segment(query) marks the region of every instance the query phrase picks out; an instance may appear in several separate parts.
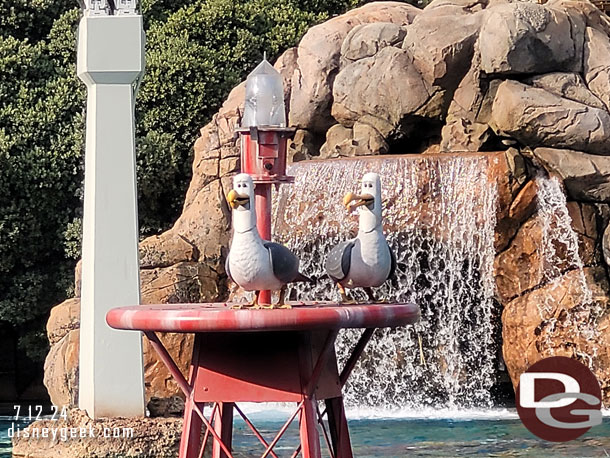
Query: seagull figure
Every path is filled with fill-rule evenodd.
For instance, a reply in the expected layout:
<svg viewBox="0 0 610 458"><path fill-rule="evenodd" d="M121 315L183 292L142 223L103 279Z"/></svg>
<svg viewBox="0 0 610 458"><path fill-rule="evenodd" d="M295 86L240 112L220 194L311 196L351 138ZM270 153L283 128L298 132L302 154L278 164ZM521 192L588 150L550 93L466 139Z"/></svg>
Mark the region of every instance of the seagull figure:
<svg viewBox="0 0 610 458"><path fill-rule="evenodd" d="M348 191L342 202L349 212L359 207L359 231L357 237L340 243L331 250L326 259L325 267L328 274L338 287L343 303L354 303L348 298L345 288L363 287L370 301L375 302L375 297L371 288L380 286L387 280L394 275L396 264L395 257L384 236L382 228L382 214L381 183L379 175L375 173L368 173L363 176L360 196Z"/></svg>
<svg viewBox="0 0 610 458"><path fill-rule="evenodd" d="M280 244L264 240L260 237L256 224L256 216L254 202L254 184L251 177L244 172L235 176L233 182L233 189L227 194L227 200L232 210L232 223L234 231L229 253L225 263L225 269L230 279L246 291L255 291L255 296L250 306L257 308L263 307L259 304L259 295L261 290L280 291L279 300L277 306L281 308L291 308L285 301L286 284L294 282L311 282L313 281L299 272L299 259L287 248ZM272 304L268 308L275 308Z"/></svg>

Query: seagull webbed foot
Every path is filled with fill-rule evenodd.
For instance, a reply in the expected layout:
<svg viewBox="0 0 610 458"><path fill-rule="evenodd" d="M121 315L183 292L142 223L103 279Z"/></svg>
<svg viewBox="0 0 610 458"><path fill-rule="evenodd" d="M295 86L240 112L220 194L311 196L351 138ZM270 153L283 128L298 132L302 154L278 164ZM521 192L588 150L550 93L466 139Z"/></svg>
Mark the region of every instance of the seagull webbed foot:
<svg viewBox="0 0 610 458"><path fill-rule="evenodd" d="M353 305L357 304L357 302L349 297L344 287L339 283L337 283L338 288L341 296L341 300L339 302L340 304L345 305Z"/></svg>
<svg viewBox="0 0 610 458"><path fill-rule="evenodd" d="M275 308L284 309L291 309L292 307L291 305L286 303L285 300L286 289L286 285L283 285L279 293L279 298Z"/></svg>
<svg viewBox="0 0 610 458"><path fill-rule="evenodd" d="M261 307L261 305L259 303L259 297L260 291L256 290L252 301L249 305L249 308L256 309L260 309Z"/></svg>

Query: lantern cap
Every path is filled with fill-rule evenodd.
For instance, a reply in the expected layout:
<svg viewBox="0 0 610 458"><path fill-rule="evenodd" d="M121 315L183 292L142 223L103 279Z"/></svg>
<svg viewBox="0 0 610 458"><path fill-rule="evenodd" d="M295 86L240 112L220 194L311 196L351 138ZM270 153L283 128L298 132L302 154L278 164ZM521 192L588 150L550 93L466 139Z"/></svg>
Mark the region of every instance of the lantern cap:
<svg viewBox="0 0 610 458"><path fill-rule="evenodd" d="M242 120L242 127L261 127L265 126L286 127L286 116L284 100L284 91L282 78L278 71L264 58L261 63L248 75L246 82L246 93L244 110L244 114Z"/></svg>

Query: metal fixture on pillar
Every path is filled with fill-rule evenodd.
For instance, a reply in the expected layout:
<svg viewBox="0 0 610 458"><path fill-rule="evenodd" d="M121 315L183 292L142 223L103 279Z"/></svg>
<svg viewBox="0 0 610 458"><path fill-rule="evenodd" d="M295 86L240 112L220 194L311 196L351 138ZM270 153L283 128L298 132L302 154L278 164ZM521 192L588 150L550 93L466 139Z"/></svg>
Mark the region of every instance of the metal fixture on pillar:
<svg viewBox="0 0 610 458"><path fill-rule="evenodd" d="M271 208L272 186L293 182L293 177L286 176L286 164L287 142L294 134L296 129L286 127L286 115L282 77L265 58L250 74L246 81L246 98L241 127L235 130L241 136L241 171L251 175L255 184L255 199L257 226L260 236L266 240L271 240ZM262 304L271 304L271 291L261 291L259 299Z"/></svg>
<svg viewBox="0 0 610 458"><path fill-rule="evenodd" d="M138 82L144 72L144 38L141 14L136 14L136 0L81 0L84 10L79 29L77 74L87 87L87 106L82 271L79 376L79 406L93 418L118 416L127 417L144 415L143 369L141 335L112 329L105 322L106 311L118 306L140 303L137 202L134 131L134 105Z"/></svg>

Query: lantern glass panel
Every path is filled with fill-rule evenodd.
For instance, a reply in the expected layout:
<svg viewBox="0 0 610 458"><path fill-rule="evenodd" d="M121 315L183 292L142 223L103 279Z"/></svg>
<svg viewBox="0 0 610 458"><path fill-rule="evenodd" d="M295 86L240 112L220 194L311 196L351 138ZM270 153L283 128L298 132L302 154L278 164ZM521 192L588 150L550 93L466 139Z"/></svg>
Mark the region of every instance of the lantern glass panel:
<svg viewBox="0 0 610 458"><path fill-rule="evenodd" d="M284 94L282 78L278 71L273 68L268 61L264 59L250 74L246 81L246 95L242 127L250 127L255 126L260 127L265 126L286 127L286 117L284 101Z"/></svg>

